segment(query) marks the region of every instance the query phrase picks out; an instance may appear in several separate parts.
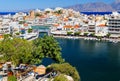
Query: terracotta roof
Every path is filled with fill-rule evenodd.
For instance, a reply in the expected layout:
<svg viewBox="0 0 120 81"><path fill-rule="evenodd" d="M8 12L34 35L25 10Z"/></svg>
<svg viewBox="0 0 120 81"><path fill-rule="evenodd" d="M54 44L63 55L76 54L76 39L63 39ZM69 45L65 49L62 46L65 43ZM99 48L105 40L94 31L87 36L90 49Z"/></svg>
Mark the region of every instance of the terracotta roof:
<svg viewBox="0 0 120 81"><path fill-rule="evenodd" d="M26 24L25 22L24 26L28 26L27 22Z"/></svg>
<svg viewBox="0 0 120 81"><path fill-rule="evenodd" d="M60 14L55 14L55 16L60 16Z"/></svg>
<svg viewBox="0 0 120 81"><path fill-rule="evenodd" d="M65 25L64 28L73 28L73 26L69 25Z"/></svg>
<svg viewBox="0 0 120 81"><path fill-rule="evenodd" d="M0 34L0 38L3 38L2 34L1 36Z"/></svg>
<svg viewBox="0 0 120 81"><path fill-rule="evenodd" d="M68 18L64 18L63 21L68 21Z"/></svg>
<svg viewBox="0 0 120 81"><path fill-rule="evenodd" d="M34 72L37 72L39 74L45 74L46 72L46 67L42 65L39 66L35 68L34 67Z"/></svg>
<svg viewBox="0 0 120 81"><path fill-rule="evenodd" d="M55 24L52 26L58 27L59 25L60 24Z"/></svg>
<svg viewBox="0 0 120 81"><path fill-rule="evenodd" d="M105 27L107 25L103 24L100 24L99 27Z"/></svg>
<svg viewBox="0 0 120 81"><path fill-rule="evenodd" d="M75 25L74 28L79 28L80 26L79 25Z"/></svg>
<svg viewBox="0 0 120 81"><path fill-rule="evenodd" d="M42 15L43 16L38 16L41 18L46 18L46 16Z"/></svg>

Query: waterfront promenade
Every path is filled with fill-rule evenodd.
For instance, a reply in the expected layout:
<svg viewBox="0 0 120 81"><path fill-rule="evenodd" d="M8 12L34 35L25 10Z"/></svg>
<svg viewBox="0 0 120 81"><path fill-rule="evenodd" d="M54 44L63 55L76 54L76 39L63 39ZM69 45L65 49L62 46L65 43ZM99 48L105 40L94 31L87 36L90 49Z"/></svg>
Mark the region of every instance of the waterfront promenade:
<svg viewBox="0 0 120 81"><path fill-rule="evenodd" d="M115 43L120 42L120 38L118 39L107 38L103 38L99 39L95 37L88 37L76 36L57 36L53 35L53 37L57 38L61 38L74 39L78 39L91 40L102 41L100 40L104 41L115 42Z"/></svg>

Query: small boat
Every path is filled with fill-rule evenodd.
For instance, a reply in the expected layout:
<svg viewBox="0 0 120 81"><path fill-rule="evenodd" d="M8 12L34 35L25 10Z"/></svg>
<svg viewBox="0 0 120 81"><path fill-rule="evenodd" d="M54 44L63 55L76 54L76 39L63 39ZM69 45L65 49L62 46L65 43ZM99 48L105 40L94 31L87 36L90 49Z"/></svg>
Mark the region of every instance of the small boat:
<svg viewBox="0 0 120 81"><path fill-rule="evenodd" d="M113 41L113 43L118 43L118 41Z"/></svg>

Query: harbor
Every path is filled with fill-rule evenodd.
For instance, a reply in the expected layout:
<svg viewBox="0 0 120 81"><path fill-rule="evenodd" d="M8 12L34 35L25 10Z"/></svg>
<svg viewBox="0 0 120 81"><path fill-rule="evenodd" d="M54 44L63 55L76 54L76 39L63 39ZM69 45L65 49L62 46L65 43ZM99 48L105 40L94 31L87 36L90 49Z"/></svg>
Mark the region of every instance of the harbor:
<svg viewBox="0 0 120 81"><path fill-rule="evenodd" d="M120 39L116 39L104 38L99 39L95 37L89 37L77 36L52 36L56 38L60 38L73 39L81 39L88 40L101 41L105 41L109 42L118 43L120 42Z"/></svg>
<svg viewBox="0 0 120 81"><path fill-rule="evenodd" d="M46 8L43 10L37 9L33 9L28 12L18 12L4 15L0 15L0 55L1 64L0 73L0 81L6 81L12 78L18 81L60 81L56 79L62 76L63 81L80 81L78 80L85 81L119 81L120 79L120 23L120 13L116 11L102 15L102 13L97 15L96 13L88 15L70 8L55 7L57 8Z"/></svg>
<svg viewBox="0 0 120 81"><path fill-rule="evenodd" d="M120 79L119 74L120 76L120 56L120 43L107 42L103 41L95 41L91 40L77 39L73 40L73 39L60 38L56 38L63 50L62 49L63 59L64 57L66 61L71 63L72 65L76 67L79 72L79 73L81 76L81 81L118 81ZM44 64L45 64L48 62L46 61ZM48 61L50 61L49 59Z"/></svg>

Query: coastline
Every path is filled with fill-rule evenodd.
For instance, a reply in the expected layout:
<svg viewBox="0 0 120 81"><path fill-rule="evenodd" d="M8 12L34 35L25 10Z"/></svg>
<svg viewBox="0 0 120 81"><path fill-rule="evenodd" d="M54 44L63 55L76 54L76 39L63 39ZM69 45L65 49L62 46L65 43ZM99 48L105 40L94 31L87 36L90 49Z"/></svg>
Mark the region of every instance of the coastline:
<svg viewBox="0 0 120 81"><path fill-rule="evenodd" d="M89 40L102 41L106 41L116 43L120 43L120 39L115 39L105 38L99 39L95 37L87 37L75 36L62 36L54 35L52 36L56 38L60 38L73 39L80 39Z"/></svg>

